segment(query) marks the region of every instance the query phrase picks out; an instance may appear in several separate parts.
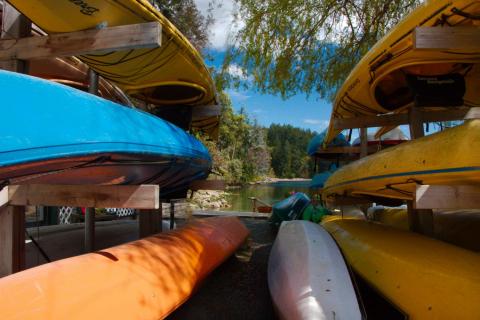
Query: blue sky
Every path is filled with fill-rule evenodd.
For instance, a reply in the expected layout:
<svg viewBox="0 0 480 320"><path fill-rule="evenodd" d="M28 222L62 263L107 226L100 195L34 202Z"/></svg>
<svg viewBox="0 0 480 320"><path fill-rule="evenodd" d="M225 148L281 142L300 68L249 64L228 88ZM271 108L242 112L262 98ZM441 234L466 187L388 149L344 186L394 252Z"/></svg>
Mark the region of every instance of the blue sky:
<svg viewBox="0 0 480 320"><path fill-rule="evenodd" d="M321 99L315 94L310 95L307 100L306 95L300 94L284 101L280 96L261 94L252 89L250 90L227 89L226 91L230 95L235 110L238 111L243 107L247 110L248 115L252 118L256 118L259 123L264 126L269 126L273 123L282 124L289 124L298 127L313 130L319 132L325 129L328 125L329 119L331 112L331 102ZM206 61L209 66L219 67L223 61L224 53L222 50L209 50L208 54L212 59Z"/></svg>

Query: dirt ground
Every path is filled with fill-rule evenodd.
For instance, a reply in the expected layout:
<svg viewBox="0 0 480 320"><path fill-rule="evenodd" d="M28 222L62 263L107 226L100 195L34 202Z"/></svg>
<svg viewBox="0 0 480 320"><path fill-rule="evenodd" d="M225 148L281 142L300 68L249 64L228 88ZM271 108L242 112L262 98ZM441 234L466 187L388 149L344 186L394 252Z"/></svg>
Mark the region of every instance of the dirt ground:
<svg viewBox="0 0 480 320"><path fill-rule="evenodd" d="M266 220L241 219L251 232L250 238L247 245L234 256L230 258L212 273L204 282L193 296L183 305L167 318L169 319L247 319L276 319L268 289L267 278L267 267L269 254L276 232L271 228Z"/></svg>

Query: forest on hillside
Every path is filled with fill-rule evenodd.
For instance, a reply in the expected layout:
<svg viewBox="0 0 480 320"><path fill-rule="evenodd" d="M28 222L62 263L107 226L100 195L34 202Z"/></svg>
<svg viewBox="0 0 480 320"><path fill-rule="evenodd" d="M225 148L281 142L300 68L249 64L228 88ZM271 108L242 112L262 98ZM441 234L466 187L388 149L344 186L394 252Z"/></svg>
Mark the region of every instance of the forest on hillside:
<svg viewBox="0 0 480 320"><path fill-rule="evenodd" d="M229 96L221 93L222 105L222 112L220 124L220 132L218 141L209 140L198 132L197 135L209 149L214 162L213 173L224 179L230 184L239 184L262 180L267 177L290 178L302 177L307 178L311 177L313 163L306 151L308 143L316 133L312 131L294 127L290 125L283 125L273 124L269 127L262 127L242 109L238 113L234 111Z"/></svg>

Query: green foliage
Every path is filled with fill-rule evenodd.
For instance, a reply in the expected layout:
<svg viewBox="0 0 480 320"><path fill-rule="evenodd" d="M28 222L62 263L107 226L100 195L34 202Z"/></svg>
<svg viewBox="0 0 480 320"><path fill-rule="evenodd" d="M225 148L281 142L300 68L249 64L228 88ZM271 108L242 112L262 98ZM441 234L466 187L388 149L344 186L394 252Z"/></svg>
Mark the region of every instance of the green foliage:
<svg viewBox="0 0 480 320"><path fill-rule="evenodd" d="M214 21L212 14L212 10L214 5L213 1L209 3L210 10L205 17L198 9L194 0L150 0L160 11L168 19L181 31L197 50L203 50L208 44L208 33L210 28Z"/></svg>
<svg viewBox="0 0 480 320"><path fill-rule="evenodd" d="M361 58L371 47L409 12L419 4L420 0L396 0L392 1L378 0L291 0L287 1L269 0L260 1L254 0L236 0L238 6L237 19L239 30L234 38L224 63L223 73L218 81L223 87L231 84L240 85L240 80L227 72L229 64L238 63L245 73L253 77L252 85L263 93L280 94L284 99L299 93L307 93L317 92L323 97L330 97L344 81L348 74Z"/></svg>
<svg viewBox="0 0 480 320"><path fill-rule="evenodd" d="M208 141L203 137L202 140L209 150L212 156L214 164L213 171L219 174L230 184L236 184L250 182L267 176L270 171L270 153L266 141L266 131L254 121L250 120L243 109L238 114L234 112L230 99L226 94L223 93L218 96L221 101L222 109L219 132L219 138L218 142Z"/></svg>
<svg viewBox="0 0 480 320"><path fill-rule="evenodd" d="M269 147L271 148L271 165L277 177L292 178L298 177L309 178L313 168L313 163L306 153L306 151L309 141L314 137L316 133L311 131L293 127L290 125L282 125L272 124L268 130L267 138Z"/></svg>

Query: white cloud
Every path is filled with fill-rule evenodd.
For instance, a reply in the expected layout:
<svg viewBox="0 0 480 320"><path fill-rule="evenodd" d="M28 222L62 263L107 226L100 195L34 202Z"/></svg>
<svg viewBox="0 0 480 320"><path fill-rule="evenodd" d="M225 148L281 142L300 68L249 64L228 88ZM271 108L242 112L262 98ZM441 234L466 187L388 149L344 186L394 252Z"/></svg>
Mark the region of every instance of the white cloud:
<svg viewBox="0 0 480 320"><path fill-rule="evenodd" d="M227 90L227 92L232 98L237 100L240 101L245 101L252 97L251 96L246 94L239 91L231 90Z"/></svg>
<svg viewBox="0 0 480 320"><path fill-rule="evenodd" d="M265 111L261 109L255 109L251 112L257 114L262 113Z"/></svg>
<svg viewBox="0 0 480 320"><path fill-rule="evenodd" d="M230 64L228 67L227 72L231 74L232 76L237 77L241 80L244 81L249 81L253 80L253 78L252 76L248 76L237 64Z"/></svg>
<svg viewBox="0 0 480 320"><path fill-rule="evenodd" d="M228 37L231 32L235 31L233 24L234 20L233 13L235 5L233 0L216 0L217 4L220 4L220 6L216 5L212 13L215 21L213 25L210 29L210 40L211 44L214 49L225 49L227 43ZM194 0L198 8L204 15L208 15L209 3L212 0Z"/></svg>
<svg viewBox="0 0 480 320"><path fill-rule="evenodd" d="M308 125L311 125L313 129L318 130L322 130L327 128L329 124L329 120L315 119L304 119L303 122Z"/></svg>

